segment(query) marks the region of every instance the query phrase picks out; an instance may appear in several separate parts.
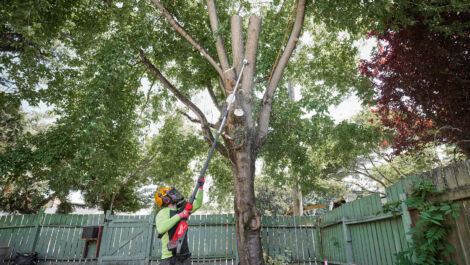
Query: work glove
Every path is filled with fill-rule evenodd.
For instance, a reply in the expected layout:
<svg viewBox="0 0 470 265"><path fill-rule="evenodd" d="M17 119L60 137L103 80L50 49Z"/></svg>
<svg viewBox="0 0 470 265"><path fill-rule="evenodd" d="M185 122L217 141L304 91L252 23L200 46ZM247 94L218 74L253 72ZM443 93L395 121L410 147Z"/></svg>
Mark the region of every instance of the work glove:
<svg viewBox="0 0 470 265"><path fill-rule="evenodd" d="M199 178L198 181L199 189L201 189L202 191L203 187L203 186L205 182L205 178L203 177L201 178Z"/></svg>
<svg viewBox="0 0 470 265"><path fill-rule="evenodd" d="M186 210L182 211L182 212L178 214L181 220L182 219L188 219L190 214L189 211Z"/></svg>
<svg viewBox="0 0 470 265"><path fill-rule="evenodd" d="M191 212L191 211L193 208L192 204L188 202L187 204L186 202L185 209L186 211Z"/></svg>
<svg viewBox="0 0 470 265"><path fill-rule="evenodd" d="M179 215L181 219L188 219L191 211L193 208L192 204L188 203L186 203L185 206L184 210L180 213L177 215Z"/></svg>

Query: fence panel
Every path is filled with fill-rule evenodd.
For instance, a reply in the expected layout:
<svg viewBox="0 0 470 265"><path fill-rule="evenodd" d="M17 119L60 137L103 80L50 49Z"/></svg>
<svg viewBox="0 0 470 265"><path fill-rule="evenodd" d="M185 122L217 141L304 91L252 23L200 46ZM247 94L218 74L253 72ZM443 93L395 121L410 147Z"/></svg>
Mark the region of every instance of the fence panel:
<svg viewBox="0 0 470 265"><path fill-rule="evenodd" d="M148 264L150 250L150 246L152 233L150 231L154 225L154 215L118 216L111 216L108 212L107 221L104 227L103 238L100 249L100 253L99 264L128 265L134 264L139 265Z"/></svg>
<svg viewBox="0 0 470 265"><path fill-rule="evenodd" d="M10 256L17 252L23 252L30 251L34 240L35 234L35 223L39 217L36 215L12 215L8 216L0 216L0 245L7 245L11 247L11 252Z"/></svg>

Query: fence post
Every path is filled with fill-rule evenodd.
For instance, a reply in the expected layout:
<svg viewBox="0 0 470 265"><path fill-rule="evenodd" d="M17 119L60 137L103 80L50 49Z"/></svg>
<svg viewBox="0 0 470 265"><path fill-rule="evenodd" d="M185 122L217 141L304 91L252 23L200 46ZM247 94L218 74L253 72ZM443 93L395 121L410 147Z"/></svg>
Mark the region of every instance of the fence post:
<svg viewBox="0 0 470 265"><path fill-rule="evenodd" d="M152 251L152 246L154 234L155 221L156 213L153 209L150 215L150 218L147 230L148 235L147 244L147 252L145 262L146 265L149 264L150 258Z"/></svg>
<svg viewBox="0 0 470 265"><path fill-rule="evenodd" d="M103 264L103 262L102 257L105 256L106 252L108 249L106 245L108 243L107 241L109 238L106 233L107 233L107 229L111 220L111 211L109 210L107 210L105 214L104 224L103 226L102 237L100 245L100 253L98 259L98 263L99 265ZM105 246L104 247L104 248L101 247Z"/></svg>
<svg viewBox="0 0 470 265"><path fill-rule="evenodd" d="M320 217L317 217L316 220L315 224L316 226L315 236L316 254L319 256L317 257L319 260L323 260L322 242L321 229Z"/></svg>
<svg viewBox="0 0 470 265"><path fill-rule="evenodd" d="M402 220L404 228L405 236L407 242L410 243L412 242L412 237L409 233L411 226L412 223L410 214L409 213L408 208L405 202L406 198L406 194L401 194L400 193L399 198L402 202L401 201L402 216Z"/></svg>
<svg viewBox="0 0 470 265"><path fill-rule="evenodd" d="M410 214L407 206L405 202L406 198L407 197L405 193L403 193L399 195L399 199L403 202L401 202L402 216L402 220L404 228L405 236L407 243L410 244L412 243L412 235L408 232L410 231L412 222ZM416 254L412 253L411 260L414 261L416 260L414 255Z"/></svg>
<svg viewBox="0 0 470 265"><path fill-rule="evenodd" d="M354 262L353 254L352 241L351 235L347 224L346 223L346 217L343 216L342 218L342 222L344 239L345 243L347 264L353 264Z"/></svg>
<svg viewBox="0 0 470 265"><path fill-rule="evenodd" d="M34 229L34 234L33 232L34 237L32 241L31 242L31 247L30 245L31 252L35 252L35 250L40 233L41 229L41 225L42 221L45 211L45 207L43 206L41 206L39 211L37 215L37 219L35 220Z"/></svg>

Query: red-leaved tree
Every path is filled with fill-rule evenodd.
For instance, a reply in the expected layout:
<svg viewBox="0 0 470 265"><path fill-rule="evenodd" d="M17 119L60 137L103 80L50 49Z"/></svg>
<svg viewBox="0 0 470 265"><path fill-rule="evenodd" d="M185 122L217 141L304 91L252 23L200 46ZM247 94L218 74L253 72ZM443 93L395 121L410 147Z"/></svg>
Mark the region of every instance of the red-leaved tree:
<svg viewBox="0 0 470 265"><path fill-rule="evenodd" d="M470 30L463 25L470 23L470 12L460 14L448 12L444 23L459 23L463 24L461 32L452 34L433 31L424 23L419 23L401 28L395 32L390 29L381 34L369 33L377 36L379 43L379 53L370 60L361 62L360 71L370 78L374 88L378 93L377 102L377 114L380 118L382 125L393 130L393 148L397 154L410 149L418 149L430 142L456 144L466 156L470 158Z"/></svg>

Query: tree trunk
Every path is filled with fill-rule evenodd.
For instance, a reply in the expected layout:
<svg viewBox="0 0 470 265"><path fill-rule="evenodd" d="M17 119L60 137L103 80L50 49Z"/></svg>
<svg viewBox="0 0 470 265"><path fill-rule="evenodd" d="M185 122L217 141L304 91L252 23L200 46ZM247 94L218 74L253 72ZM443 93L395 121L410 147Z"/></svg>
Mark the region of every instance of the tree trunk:
<svg viewBox="0 0 470 265"><path fill-rule="evenodd" d="M238 151L233 153L232 166L235 189L234 213L235 213L236 226L237 244L239 260L239 264L248 265L260 265L264 263L260 234L261 223L259 214L256 208L254 190L255 157L252 156L249 151Z"/></svg>
<svg viewBox="0 0 470 265"><path fill-rule="evenodd" d="M294 182L292 187L293 211L293 216L302 216L303 214L303 210L302 195L300 187L297 180L294 176L290 176L294 178ZM292 87L292 83L290 80L288 83L288 87L289 97L292 105L295 101L295 96L294 91Z"/></svg>
<svg viewBox="0 0 470 265"><path fill-rule="evenodd" d="M261 223L259 214L256 208L254 189L254 179L256 155L254 151L255 133L254 122L252 114L253 81L256 68L256 59L259 39L259 35L261 28L261 19L254 16L250 17L246 38L246 46L243 48L242 19L235 15L232 19L232 45L233 53L234 71L226 71L233 72L236 76L240 75L241 67L243 59L246 59L248 62L243 73L243 77L240 88L237 92L234 109L241 109L244 113L240 116L230 115L228 120L227 129L228 133L232 136L232 139L225 139L226 145L230 153L235 191L234 206L239 264L248 265L264 265L263 253L260 236ZM229 83L226 88L226 93L230 94L233 90Z"/></svg>
<svg viewBox="0 0 470 265"><path fill-rule="evenodd" d="M293 192L293 216L303 216L303 208L302 195L301 191L300 186L298 183L294 183L293 186L292 190Z"/></svg>

